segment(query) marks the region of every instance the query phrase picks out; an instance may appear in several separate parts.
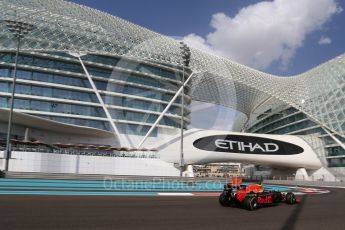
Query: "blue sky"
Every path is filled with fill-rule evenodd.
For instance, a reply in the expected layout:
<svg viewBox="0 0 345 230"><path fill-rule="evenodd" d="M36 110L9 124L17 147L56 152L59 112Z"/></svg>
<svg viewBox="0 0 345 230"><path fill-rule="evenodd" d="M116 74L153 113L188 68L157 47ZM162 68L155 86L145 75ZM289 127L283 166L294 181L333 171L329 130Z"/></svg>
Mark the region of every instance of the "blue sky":
<svg viewBox="0 0 345 230"><path fill-rule="evenodd" d="M192 34L205 38L210 33L214 32L215 29L210 26L213 14L223 13L230 18L234 18L238 14L240 10L246 7L252 6L263 1L247 0L178 0L169 1L165 0L118 0L114 1L104 0L72 0L74 2L104 11L165 35L183 37ZM298 74L341 54L345 52L345 12L342 11L337 13L332 14L321 27L307 33L302 41L303 44L296 48L293 57L290 58L286 67L283 69L279 60L274 60L267 66L258 68L263 71L275 74L284 75L289 75ZM335 2L340 9L345 9L345 2L338 0L324 0L327 2ZM330 39L330 44L317 44L322 37ZM316 5L319 5L320 0L308 0ZM284 24L280 29L284 31ZM293 14L291 17L297 16Z"/></svg>
<svg viewBox="0 0 345 230"><path fill-rule="evenodd" d="M283 76L299 74L335 57L345 52L345 1L337 0L276 0L272 1L240 0L116 0L73 0L73 2L101 10L165 35L179 37L189 44L199 48L225 56L241 63L266 72ZM192 110L192 126L200 128L207 128L228 130L232 129L235 111L216 106L194 103Z"/></svg>

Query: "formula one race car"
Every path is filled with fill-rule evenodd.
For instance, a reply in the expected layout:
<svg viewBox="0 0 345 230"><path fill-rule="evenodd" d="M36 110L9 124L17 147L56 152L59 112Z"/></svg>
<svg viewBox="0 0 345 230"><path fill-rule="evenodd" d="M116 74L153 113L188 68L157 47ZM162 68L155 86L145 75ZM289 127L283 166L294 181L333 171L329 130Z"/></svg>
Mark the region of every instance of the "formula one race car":
<svg viewBox="0 0 345 230"><path fill-rule="evenodd" d="M233 178L231 183L224 185L224 189L219 198L219 201L222 206L227 207L231 206L236 207L242 207L249 210L254 210L259 207L277 205L283 202L289 204L294 204L299 202L296 200L295 195L291 192L283 193L278 191L270 190L264 190L263 186L258 184L244 185L242 183L242 178Z"/></svg>

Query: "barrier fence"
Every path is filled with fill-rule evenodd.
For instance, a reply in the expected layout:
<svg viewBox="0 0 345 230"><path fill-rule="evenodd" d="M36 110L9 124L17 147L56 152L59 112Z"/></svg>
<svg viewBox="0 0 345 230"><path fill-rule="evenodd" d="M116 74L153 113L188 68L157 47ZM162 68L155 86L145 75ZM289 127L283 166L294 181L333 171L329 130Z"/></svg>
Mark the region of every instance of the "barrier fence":
<svg viewBox="0 0 345 230"><path fill-rule="evenodd" d="M344 181L340 182L324 181L312 181L294 180L264 180L264 183L268 184L283 185L301 186L305 186L328 187L338 187L345 188L345 183Z"/></svg>

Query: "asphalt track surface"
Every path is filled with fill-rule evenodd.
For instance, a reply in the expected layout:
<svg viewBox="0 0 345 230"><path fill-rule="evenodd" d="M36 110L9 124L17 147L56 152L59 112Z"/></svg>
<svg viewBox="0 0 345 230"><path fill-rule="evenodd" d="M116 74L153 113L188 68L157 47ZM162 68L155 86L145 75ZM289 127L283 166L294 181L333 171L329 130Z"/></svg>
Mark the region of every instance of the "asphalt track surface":
<svg viewBox="0 0 345 230"><path fill-rule="evenodd" d="M11 229L117 229L134 229L138 230L167 229L175 230L181 228L188 229L263 229L267 230L272 229L288 230L297 229L320 229L345 230L345 189L330 189L330 193L326 194L302 196L301 204L289 206L284 204L274 207L263 208L253 211L249 211L237 208L225 208L220 206L216 197L134 197L112 196L58 196L20 195L0 195L0 229L4 230Z"/></svg>

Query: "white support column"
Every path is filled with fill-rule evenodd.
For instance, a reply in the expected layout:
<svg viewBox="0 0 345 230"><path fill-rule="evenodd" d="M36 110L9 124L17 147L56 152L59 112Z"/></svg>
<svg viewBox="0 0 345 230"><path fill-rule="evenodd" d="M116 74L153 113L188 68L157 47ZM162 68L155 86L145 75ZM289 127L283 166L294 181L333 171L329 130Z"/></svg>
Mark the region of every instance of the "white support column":
<svg viewBox="0 0 345 230"><path fill-rule="evenodd" d="M193 166L191 165L187 165L186 169L187 170L183 172L183 176L186 177L194 177L194 175Z"/></svg>
<svg viewBox="0 0 345 230"><path fill-rule="evenodd" d="M124 143L116 126L105 104L101 96L98 91L98 90L91 77L81 58L82 55L73 53L69 53L72 55L78 58L91 86L99 101L104 111L109 122L112 127L116 138L118 138L120 145L123 145Z"/></svg>
<svg viewBox="0 0 345 230"><path fill-rule="evenodd" d="M25 127L24 140L25 141L29 141L29 133L30 129L27 127L26 129Z"/></svg>
<svg viewBox="0 0 345 230"><path fill-rule="evenodd" d="M298 168L295 175L295 180L304 181L310 181L310 179L307 172L305 168Z"/></svg>
<svg viewBox="0 0 345 230"><path fill-rule="evenodd" d="M192 76L196 74L197 73L193 73L195 72L191 73L187 80L184 83L176 93L174 96L163 111L162 112L145 136L139 144L137 148L140 148L156 126L163 117L168 110L179 95L182 91L184 87L185 87L192 77Z"/></svg>
<svg viewBox="0 0 345 230"><path fill-rule="evenodd" d="M345 150L345 144L340 141L339 139L334 136L334 134L333 134L326 129L325 127L321 126L321 127L333 140L337 143Z"/></svg>

